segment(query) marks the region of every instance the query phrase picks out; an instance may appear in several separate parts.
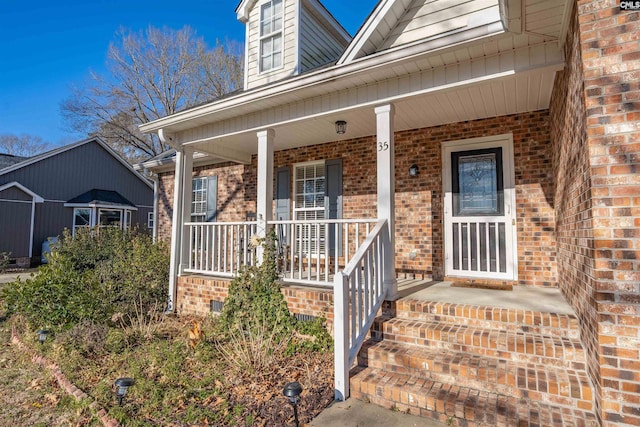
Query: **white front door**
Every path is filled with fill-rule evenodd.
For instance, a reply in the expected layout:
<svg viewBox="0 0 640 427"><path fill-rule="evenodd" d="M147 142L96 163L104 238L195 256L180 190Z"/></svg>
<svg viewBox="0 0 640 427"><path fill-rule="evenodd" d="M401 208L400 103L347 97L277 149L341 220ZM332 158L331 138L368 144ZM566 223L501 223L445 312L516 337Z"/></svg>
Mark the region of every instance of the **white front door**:
<svg viewBox="0 0 640 427"><path fill-rule="evenodd" d="M512 134L499 136L447 142L443 143L444 223L445 261L445 275L451 277L462 277L513 280L517 280L517 259L515 213L515 196Z"/></svg>

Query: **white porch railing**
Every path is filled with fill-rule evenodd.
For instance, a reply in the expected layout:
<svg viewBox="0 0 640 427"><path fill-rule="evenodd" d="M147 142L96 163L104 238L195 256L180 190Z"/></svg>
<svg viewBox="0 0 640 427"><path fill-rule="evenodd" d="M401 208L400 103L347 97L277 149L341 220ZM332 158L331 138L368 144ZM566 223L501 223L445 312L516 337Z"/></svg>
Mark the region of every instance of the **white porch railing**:
<svg viewBox="0 0 640 427"><path fill-rule="evenodd" d="M387 220L379 220L373 230L359 248L344 270L336 274L334 278L334 314L335 370L335 399L341 401L349 397L349 371L364 340L386 296L387 290L384 283L385 250L390 247Z"/></svg>
<svg viewBox="0 0 640 427"><path fill-rule="evenodd" d="M352 254L356 253L376 222L372 219L333 219L325 220L269 221L269 225L274 227L278 241L278 263L282 279L288 282L312 285L332 287L334 274L349 261ZM189 255L184 272L227 277L234 277L243 265L254 265L256 261L256 251L251 245L251 239L258 230L258 221L248 222L194 222L186 223L189 240Z"/></svg>
<svg viewBox="0 0 640 427"><path fill-rule="evenodd" d="M226 277L234 277L242 265L254 265L256 261L256 253L250 241L257 231L257 221L250 222L209 222L187 223L189 240L189 255L184 272L221 276Z"/></svg>
<svg viewBox="0 0 640 427"><path fill-rule="evenodd" d="M341 266L345 266L352 254L356 253L368 235L376 220L372 219L327 219L325 220L282 220L269 222L275 229L279 244L280 270L283 280L296 283L323 286L333 286L333 277L339 270Z"/></svg>

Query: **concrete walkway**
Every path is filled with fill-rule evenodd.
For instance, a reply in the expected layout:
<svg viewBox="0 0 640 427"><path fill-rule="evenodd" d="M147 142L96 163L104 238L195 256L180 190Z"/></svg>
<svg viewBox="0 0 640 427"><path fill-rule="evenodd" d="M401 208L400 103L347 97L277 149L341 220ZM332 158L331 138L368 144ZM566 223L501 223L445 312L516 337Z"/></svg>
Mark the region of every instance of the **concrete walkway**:
<svg viewBox="0 0 640 427"><path fill-rule="evenodd" d="M24 280L30 277L31 273L37 272L37 269L30 269L18 272L4 273L0 273L0 284L4 284L9 283L15 281L18 277Z"/></svg>
<svg viewBox="0 0 640 427"><path fill-rule="evenodd" d="M369 403L365 403L354 398L350 398L343 402L335 402L309 423L308 427L423 427L444 427L444 424L425 418L404 414L406 413L397 412Z"/></svg>

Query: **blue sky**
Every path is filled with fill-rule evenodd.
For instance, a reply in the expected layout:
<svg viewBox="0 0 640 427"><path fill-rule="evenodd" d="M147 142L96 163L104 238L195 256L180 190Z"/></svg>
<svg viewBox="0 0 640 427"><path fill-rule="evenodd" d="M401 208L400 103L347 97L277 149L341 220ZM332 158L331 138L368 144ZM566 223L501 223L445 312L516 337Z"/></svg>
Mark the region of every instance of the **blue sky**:
<svg viewBox="0 0 640 427"><path fill-rule="evenodd" d="M117 29L122 26L136 30L143 29L150 25L158 27L166 26L178 29L188 24L212 47L217 40L236 40L244 43L244 25L236 20L235 9L240 0L155 0L64 0L60 1L42 0L4 0L0 9L0 133L31 134L57 145L75 141L84 137L64 130L59 108L60 102L69 97L69 87L86 79L90 69L103 74L107 48ZM376 5L378 0L321 0L325 6L349 32L353 35Z"/></svg>

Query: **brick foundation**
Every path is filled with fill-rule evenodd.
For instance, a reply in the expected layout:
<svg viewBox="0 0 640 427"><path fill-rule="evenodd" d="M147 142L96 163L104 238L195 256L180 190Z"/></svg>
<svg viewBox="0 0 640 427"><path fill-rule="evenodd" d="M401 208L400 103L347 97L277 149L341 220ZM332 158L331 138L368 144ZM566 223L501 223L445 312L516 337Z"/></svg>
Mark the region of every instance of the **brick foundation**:
<svg viewBox="0 0 640 427"><path fill-rule="evenodd" d="M198 276L182 276L178 278L176 306L179 314L188 314L204 316L211 313L210 300L224 301L228 295L229 279L223 279ZM290 313L320 317L324 317L327 321L326 325L329 331L333 331L333 293L330 289L326 291L315 289L286 285L282 287L282 292L285 297Z"/></svg>

